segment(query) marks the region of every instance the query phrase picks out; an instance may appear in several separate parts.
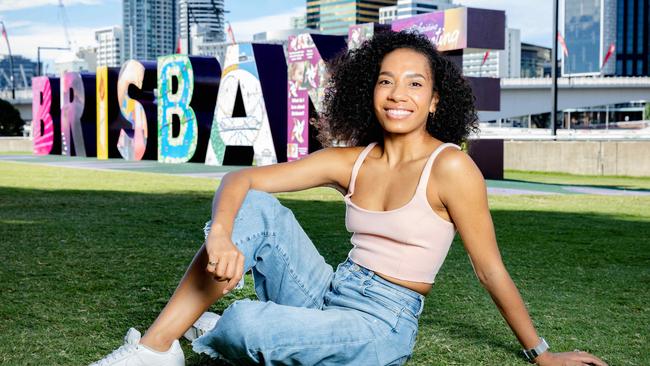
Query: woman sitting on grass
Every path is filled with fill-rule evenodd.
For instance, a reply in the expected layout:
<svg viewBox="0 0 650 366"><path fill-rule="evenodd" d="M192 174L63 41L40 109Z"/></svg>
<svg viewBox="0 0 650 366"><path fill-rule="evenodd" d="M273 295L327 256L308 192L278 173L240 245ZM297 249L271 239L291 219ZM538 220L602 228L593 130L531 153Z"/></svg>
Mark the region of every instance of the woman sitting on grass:
<svg viewBox="0 0 650 366"><path fill-rule="evenodd" d="M169 302L141 339L137 331L130 330L125 344L97 364L105 365L184 365L184 355L177 341L213 303L232 290L248 270L252 270L258 300L239 300L227 308L213 329L193 342L194 350L238 364L363 365L401 365L411 357L425 300L458 229L476 273L524 349L527 359L540 365L606 365L603 361L585 352L551 353L536 331L523 302L500 257L488 205L484 179L472 160L457 147L477 126L472 91L456 66L439 54L427 38L413 33L380 33L358 49L341 56L332 66L332 75L325 98L319 137L325 144L341 140L351 147L326 148L297 161L227 173L216 193L206 239ZM267 192L295 191L330 185L346 193L346 227L352 234L350 256L334 270L323 259L291 213Z"/></svg>

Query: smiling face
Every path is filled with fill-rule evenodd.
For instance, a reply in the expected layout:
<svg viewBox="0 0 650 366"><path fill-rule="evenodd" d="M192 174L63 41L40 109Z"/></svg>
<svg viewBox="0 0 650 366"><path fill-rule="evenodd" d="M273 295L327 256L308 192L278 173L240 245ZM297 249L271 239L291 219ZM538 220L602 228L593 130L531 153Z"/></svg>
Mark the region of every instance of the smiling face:
<svg viewBox="0 0 650 366"><path fill-rule="evenodd" d="M428 114L435 112L438 96L433 92L434 82L430 65L426 56L416 51L406 48L399 48L385 55L382 61L378 78L375 85L373 101L375 114L385 132L399 134L405 134L422 129L426 132L426 125Z"/></svg>

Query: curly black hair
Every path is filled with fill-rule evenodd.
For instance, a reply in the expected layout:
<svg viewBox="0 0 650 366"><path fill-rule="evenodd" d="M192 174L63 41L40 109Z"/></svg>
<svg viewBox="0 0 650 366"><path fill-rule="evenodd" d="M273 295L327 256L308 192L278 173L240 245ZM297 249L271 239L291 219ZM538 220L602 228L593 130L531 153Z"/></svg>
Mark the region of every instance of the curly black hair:
<svg viewBox="0 0 650 366"><path fill-rule="evenodd" d="M376 34L358 48L341 54L330 63L329 68L331 74L323 99L323 107L317 122L319 132L318 139L325 146L331 146L335 141L344 143L350 146L364 146L370 143L383 141L383 130L376 117L373 106L373 96L382 61L385 55L399 48L407 48L423 54L429 61L434 81L434 92L438 93L439 99L434 116L429 115L426 126L428 133L443 142L462 143L471 132L478 132L477 116L474 104L475 98L469 84L455 64L439 53L429 39L418 33L403 31L398 32L386 31Z"/></svg>

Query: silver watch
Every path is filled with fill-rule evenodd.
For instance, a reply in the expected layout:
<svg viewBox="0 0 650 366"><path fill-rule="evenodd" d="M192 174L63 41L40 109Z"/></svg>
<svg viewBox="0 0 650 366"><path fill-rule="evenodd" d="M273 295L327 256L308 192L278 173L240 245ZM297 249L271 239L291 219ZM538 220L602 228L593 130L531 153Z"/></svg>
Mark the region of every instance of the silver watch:
<svg viewBox="0 0 650 366"><path fill-rule="evenodd" d="M528 362L533 363L534 363L534 359L542 353L546 351L550 348L548 344L545 339L540 337L540 341L537 346L531 349L526 350L525 348L523 351L524 357L526 358Z"/></svg>

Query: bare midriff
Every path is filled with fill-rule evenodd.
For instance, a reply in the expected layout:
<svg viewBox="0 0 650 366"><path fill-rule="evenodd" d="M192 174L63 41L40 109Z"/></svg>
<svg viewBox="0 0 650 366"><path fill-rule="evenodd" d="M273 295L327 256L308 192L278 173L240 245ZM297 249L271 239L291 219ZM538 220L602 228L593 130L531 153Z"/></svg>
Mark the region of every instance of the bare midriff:
<svg viewBox="0 0 650 366"><path fill-rule="evenodd" d="M426 296L432 287L432 284L402 280L376 272L374 273L392 283L394 283L412 290Z"/></svg>

